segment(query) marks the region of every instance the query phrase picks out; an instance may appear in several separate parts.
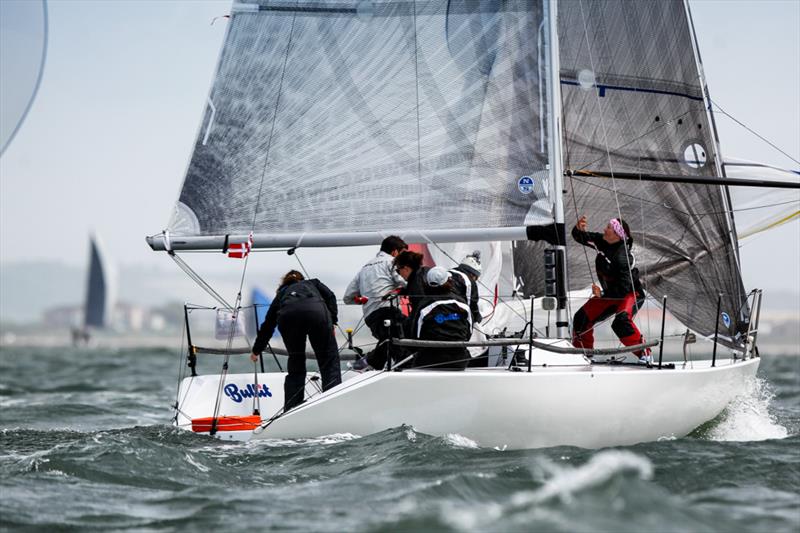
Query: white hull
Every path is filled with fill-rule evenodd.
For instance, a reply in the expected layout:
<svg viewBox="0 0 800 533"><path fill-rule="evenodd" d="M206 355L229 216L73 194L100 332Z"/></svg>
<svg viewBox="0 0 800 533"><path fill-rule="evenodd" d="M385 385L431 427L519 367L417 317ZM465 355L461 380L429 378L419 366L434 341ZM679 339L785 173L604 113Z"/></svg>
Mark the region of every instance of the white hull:
<svg viewBox="0 0 800 533"><path fill-rule="evenodd" d="M307 388L307 403L275 420L262 431L221 433L220 438L242 439L307 438L346 432L363 436L406 424L429 435L457 434L472 440L481 446L517 449L569 445L590 448L624 445L684 436L718 415L755 375L760 360L755 358L744 361L720 361L714 369L707 360L672 369L601 365L535 366L532 372L510 372L504 369L469 370L462 372L411 370L400 372L369 372L355 375L333 390L320 394L313 383ZM184 380L181 389L182 405L178 425L190 428L190 418L211 417L220 376L203 376ZM260 398L261 415L266 419L278 412L283 402L282 386L284 374L260 374L258 380L273 395ZM231 386L221 401L220 415L252 415L253 399L239 397ZM253 381L253 374L229 375L225 384L234 385L240 391Z"/></svg>

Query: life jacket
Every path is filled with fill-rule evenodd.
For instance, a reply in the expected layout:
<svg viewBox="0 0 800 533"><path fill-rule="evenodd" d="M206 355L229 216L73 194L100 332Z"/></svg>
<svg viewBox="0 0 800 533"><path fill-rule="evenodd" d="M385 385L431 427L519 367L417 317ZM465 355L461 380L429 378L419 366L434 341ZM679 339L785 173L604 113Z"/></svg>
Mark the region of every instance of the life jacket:
<svg viewBox="0 0 800 533"><path fill-rule="evenodd" d="M453 284L465 293L462 296L466 299L467 304L471 304L472 300L472 282L466 274L456 269L452 269L448 271L454 276L454 280L461 280L463 284L459 282ZM471 310L468 305L470 324L474 321Z"/></svg>
<svg viewBox="0 0 800 533"><path fill-rule="evenodd" d="M472 328L471 313L468 305L461 301L451 298L445 299L426 299L418 314L416 323L415 334L418 339L452 341L466 341L470 339Z"/></svg>

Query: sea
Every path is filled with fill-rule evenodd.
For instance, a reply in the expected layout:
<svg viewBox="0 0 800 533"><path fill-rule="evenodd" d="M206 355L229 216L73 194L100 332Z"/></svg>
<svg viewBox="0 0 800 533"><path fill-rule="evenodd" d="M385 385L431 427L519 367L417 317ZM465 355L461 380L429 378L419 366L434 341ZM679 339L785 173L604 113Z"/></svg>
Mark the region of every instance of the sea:
<svg viewBox="0 0 800 533"><path fill-rule="evenodd" d="M184 357L176 349L81 349L0 347L0 530L251 531L523 531L800 532L800 355L763 355L758 378L722 415L685 438L596 450L567 447L515 451L483 448L461 435L431 436L404 425L370 436L343 434L314 439L261 441L249 443L223 442L172 427L171 421L178 371Z"/></svg>

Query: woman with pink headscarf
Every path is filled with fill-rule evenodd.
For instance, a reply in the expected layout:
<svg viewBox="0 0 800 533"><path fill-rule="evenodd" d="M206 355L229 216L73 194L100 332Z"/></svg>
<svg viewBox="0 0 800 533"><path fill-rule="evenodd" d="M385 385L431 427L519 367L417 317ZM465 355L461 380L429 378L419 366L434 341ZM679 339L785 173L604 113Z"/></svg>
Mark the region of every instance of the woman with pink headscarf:
<svg viewBox="0 0 800 533"><path fill-rule="evenodd" d="M644 302L645 294L640 282L638 270L635 266L635 259L631 251L633 241L628 224L622 218L612 218L601 233L587 231L586 216L581 216L572 231L573 239L583 245L594 248L597 252L595 263L599 286L593 283L592 288L593 295L576 313L573 320L573 346L590 349L594 347L593 327L595 323L615 315L611 327L624 345L629 346L643 343L644 339L632 318ZM642 363L650 363L650 348L635 353Z"/></svg>

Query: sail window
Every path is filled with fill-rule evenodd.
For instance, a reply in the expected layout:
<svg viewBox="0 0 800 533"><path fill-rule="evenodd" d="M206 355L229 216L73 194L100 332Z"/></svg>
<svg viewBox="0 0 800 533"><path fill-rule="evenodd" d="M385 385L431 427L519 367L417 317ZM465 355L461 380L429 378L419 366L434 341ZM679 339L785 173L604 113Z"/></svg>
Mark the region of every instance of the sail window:
<svg viewBox="0 0 800 533"><path fill-rule="evenodd" d="M695 142L688 145L684 150L684 162L691 168L698 169L704 166L707 161L707 155L703 146Z"/></svg>

